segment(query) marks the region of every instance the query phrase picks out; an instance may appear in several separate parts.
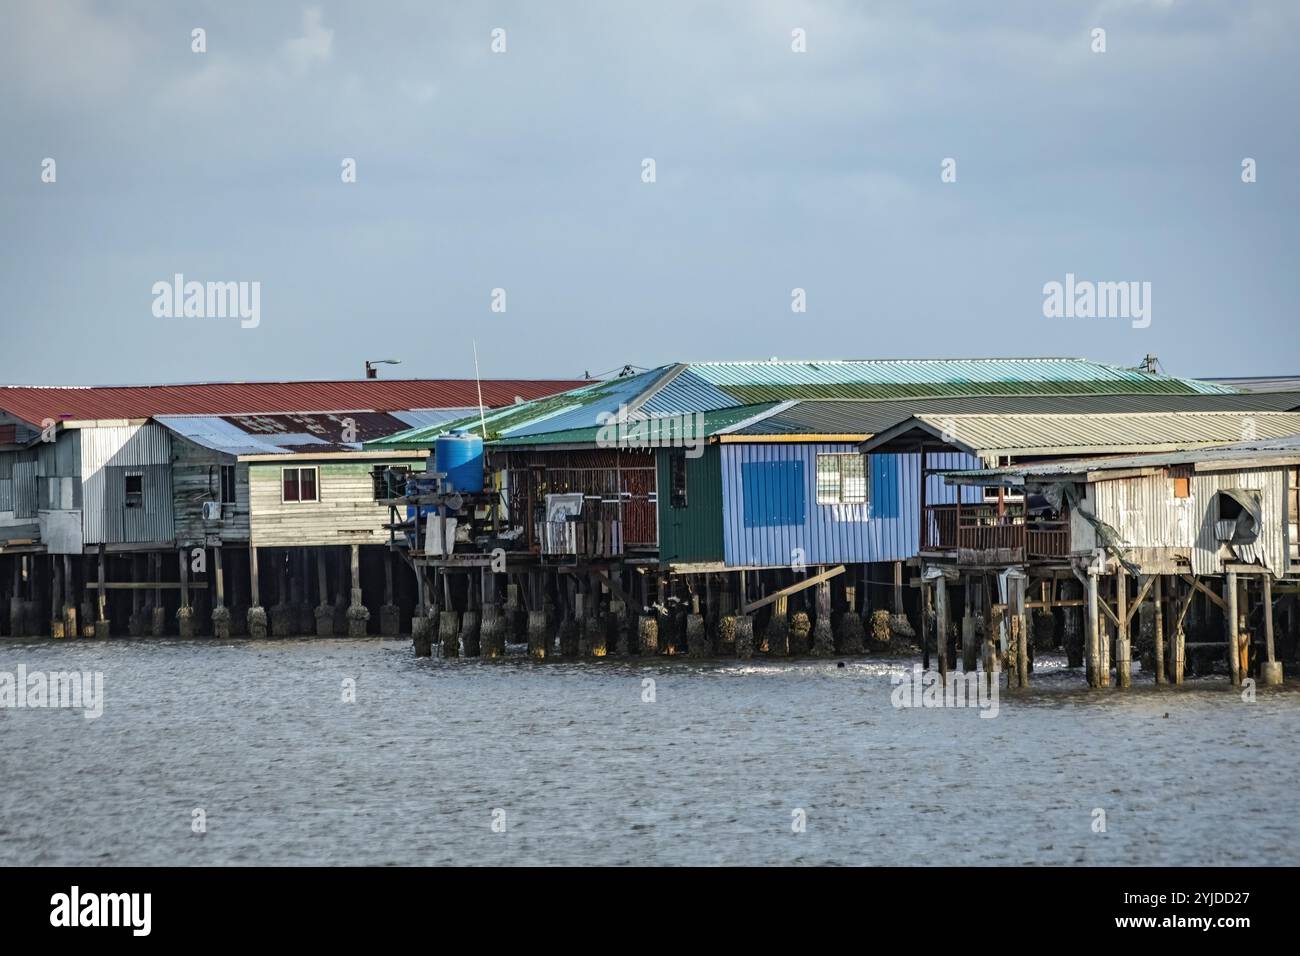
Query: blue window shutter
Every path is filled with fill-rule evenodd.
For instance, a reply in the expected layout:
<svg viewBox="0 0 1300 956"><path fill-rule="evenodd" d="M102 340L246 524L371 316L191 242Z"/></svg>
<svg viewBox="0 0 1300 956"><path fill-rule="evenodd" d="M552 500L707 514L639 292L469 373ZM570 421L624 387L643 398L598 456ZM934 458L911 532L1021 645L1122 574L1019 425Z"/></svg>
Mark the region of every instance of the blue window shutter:
<svg viewBox="0 0 1300 956"><path fill-rule="evenodd" d="M783 525L803 525L806 512L806 492L804 478L804 465L802 461L751 462L742 466L743 518L745 527L765 527Z"/></svg>
<svg viewBox="0 0 1300 956"><path fill-rule="evenodd" d="M892 454L873 454L868 456L868 466L870 473L870 499L871 517L876 518L896 518L900 517L899 488L899 457Z"/></svg>

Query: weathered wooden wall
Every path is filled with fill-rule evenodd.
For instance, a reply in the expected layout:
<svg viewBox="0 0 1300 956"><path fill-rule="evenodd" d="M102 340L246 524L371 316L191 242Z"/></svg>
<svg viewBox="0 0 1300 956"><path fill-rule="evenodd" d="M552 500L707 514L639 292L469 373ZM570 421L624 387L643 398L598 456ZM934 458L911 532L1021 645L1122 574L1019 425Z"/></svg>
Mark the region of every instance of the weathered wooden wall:
<svg viewBox="0 0 1300 956"><path fill-rule="evenodd" d="M208 535L218 535L223 543L248 542L250 505L249 484L249 464L236 462L235 457L195 443L173 434L173 484L176 536L178 545L204 545ZM220 520L203 520L203 503L209 501L221 501L221 467L234 464L236 470L235 503L222 505Z"/></svg>
<svg viewBox="0 0 1300 956"><path fill-rule="evenodd" d="M382 527L389 521L389 508L375 502L372 469L377 465L410 464L411 459L371 460L355 462L337 462L301 460L249 463L250 540L254 546L297 547L360 544L387 544L390 533ZM283 502L282 497L282 468L312 466L318 467L319 502Z"/></svg>

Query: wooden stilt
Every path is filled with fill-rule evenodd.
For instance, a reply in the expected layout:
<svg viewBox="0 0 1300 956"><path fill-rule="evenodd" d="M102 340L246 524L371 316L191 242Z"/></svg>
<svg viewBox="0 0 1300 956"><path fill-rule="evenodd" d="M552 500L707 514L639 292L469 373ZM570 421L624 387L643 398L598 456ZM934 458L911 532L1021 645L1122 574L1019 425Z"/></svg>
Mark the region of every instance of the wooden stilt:
<svg viewBox="0 0 1300 956"><path fill-rule="evenodd" d="M1224 595L1226 607L1225 620L1228 661L1232 684L1239 687L1242 680L1240 664L1239 648L1238 581L1237 572L1230 571L1225 574Z"/></svg>
<svg viewBox="0 0 1300 956"><path fill-rule="evenodd" d="M1116 683L1122 689L1131 687L1131 656L1130 619L1128 613L1128 576L1124 567L1121 563L1117 568L1115 577L1116 583L1116 615L1118 619L1116 647Z"/></svg>
<svg viewBox="0 0 1300 956"><path fill-rule="evenodd" d="M1274 616L1272 596L1272 574L1264 573L1262 580L1262 590L1266 660L1261 667L1261 675L1264 685L1277 685L1283 683L1282 664L1275 659L1274 636Z"/></svg>
<svg viewBox="0 0 1300 956"><path fill-rule="evenodd" d="M948 662L947 650L948 640L948 594L945 576L941 575L934 580L935 621L936 643L938 666L942 686L947 686Z"/></svg>
<svg viewBox="0 0 1300 956"><path fill-rule="evenodd" d="M1090 570L1087 576L1087 613L1085 622L1087 663L1086 665L1087 681L1089 687L1101 687L1100 677L1101 665L1100 645L1102 638L1100 625L1099 590L1098 575Z"/></svg>
<svg viewBox="0 0 1300 956"><path fill-rule="evenodd" d="M1012 619L1018 631L1016 643L1016 656L1015 669L1018 688L1027 688L1029 683L1029 652L1030 630L1029 626L1030 616L1026 605L1027 579L1023 577L1011 579L1013 587L1014 601L1014 615Z"/></svg>
<svg viewBox="0 0 1300 956"><path fill-rule="evenodd" d="M1166 681L1165 666L1165 650L1163 584L1163 575L1156 575L1153 586L1154 616L1154 637L1155 681L1156 685L1163 685Z"/></svg>

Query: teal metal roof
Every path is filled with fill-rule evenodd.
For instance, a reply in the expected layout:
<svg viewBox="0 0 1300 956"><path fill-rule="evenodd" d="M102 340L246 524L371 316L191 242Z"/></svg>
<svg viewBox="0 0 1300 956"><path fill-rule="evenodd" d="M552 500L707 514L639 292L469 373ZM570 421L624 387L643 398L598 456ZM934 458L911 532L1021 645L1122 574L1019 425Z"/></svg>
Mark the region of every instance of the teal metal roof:
<svg viewBox="0 0 1300 956"><path fill-rule="evenodd" d="M615 413L623 406L653 414L672 414L807 399L852 400L887 400L981 396L1195 395L1200 394L1238 394L1232 387L1071 358L779 361L713 362L668 365L632 376L593 383L571 391L487 413L486 439L511 439L560 431L594 430L602 413ZM451 423L411 429L366 444L366 448L430 448L436 436L458 426L481 432L477 415Z"/></svg>
<svg viewBox="0 0 1300 956"><path fill-rule="evenodd" d="M1115 394L1234 394L1237 390L1228 386L1107 365L1079 358L1020 358L1012 359L858 360L694 363L689 367L692 374L745 402L797 399L878 399L975 395L1047 394L1058 395Z"/></svg>

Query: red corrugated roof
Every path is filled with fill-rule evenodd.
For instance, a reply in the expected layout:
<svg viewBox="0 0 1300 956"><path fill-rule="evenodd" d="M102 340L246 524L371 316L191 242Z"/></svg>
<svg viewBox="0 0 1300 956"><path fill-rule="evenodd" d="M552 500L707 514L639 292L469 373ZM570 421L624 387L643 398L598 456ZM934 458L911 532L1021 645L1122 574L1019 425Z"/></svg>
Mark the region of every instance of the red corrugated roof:
<svg viewBox="0 0 1300 956"><path fill-rule="evenodd" d="M458 408L478 406L478 395L475 380L440 379L428 380L367 379L343 381L255 382L204 383L172 385L86 387L0 386L0 411L38 427L47 419L145 418L162 414L233 414ZM482 380L483 403L493 408L510 404L518 397L527 401L591 383L578 380Z"/></svg>

